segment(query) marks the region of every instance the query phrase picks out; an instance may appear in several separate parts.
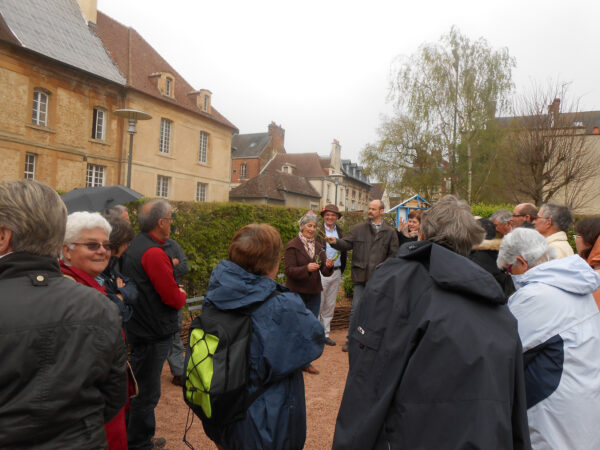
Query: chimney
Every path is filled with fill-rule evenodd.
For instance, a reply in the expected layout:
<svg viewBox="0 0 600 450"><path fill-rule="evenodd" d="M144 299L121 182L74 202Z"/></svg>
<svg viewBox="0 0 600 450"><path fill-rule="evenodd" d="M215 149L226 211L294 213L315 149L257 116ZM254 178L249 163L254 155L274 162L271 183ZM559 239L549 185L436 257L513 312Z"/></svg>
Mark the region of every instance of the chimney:
<svg viewBox="0 0 600 450"><path fill-rule="evenodd" d="M279 125L272 121L268 128L268 134L271 138L272 144L273 149L275 153L285 153L284 144L285 134L285 130Z"/></svg>
<svg viewBox="0 0 600 450"><path fill-rule="evenodd" d="M97 0L77 0L82 14L87 23L87 24L91 24L96 25L97 23Z"/></svg>
<svg viewBox="0 0 600 450"><path fill-rule="evenodd" d="M552 126L554 126L558 123L560 108L560 100L559 98L555 98L552 103L552 104L548 106L548 113L550 117Z"/></svg>
<svg viewBox="0 0 600 450"><path fill-rule="evenodd" d="M331 146L330 161L330 175L332 171L335 174L341 174L341 146L338 140L334 139Z"/></svg>

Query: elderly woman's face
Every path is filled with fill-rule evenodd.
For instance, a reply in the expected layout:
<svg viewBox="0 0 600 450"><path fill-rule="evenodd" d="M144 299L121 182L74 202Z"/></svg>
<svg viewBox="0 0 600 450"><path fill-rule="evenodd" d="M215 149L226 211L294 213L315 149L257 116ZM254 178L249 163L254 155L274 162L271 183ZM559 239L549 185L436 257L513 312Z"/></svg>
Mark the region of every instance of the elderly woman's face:
<svg viewBox="0 0 600 450"><path fill-rule="evenodd" d="M77 239L72 250L68 245L63 245L63 260L65 263L81 270L92 277L96 277L102 273L108 264L111 253L109 249L109 241L107 233L101 228L93 228L82 232ZM94 250L95 246L99 247Z"/></svg>
<svg viewBox="0 0 600 450"><path fill-rule="evenodd" d="M304 224L301 230L302 233L305 237L310 239L313 238L316 232L317 226L315 222L309 222L305 224Z"/></svg>

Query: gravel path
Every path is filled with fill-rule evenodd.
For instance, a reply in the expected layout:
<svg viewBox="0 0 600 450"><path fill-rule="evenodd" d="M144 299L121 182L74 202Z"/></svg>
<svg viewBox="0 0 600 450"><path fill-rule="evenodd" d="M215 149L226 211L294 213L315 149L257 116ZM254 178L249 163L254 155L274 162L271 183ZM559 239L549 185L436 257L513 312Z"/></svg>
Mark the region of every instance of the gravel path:
<svg viewBox="0 0 600 450"><path fill-rule="evenodd" d="M320 375L309 375L304 373L306 395L307 417L307 433L305 449L312 450L330 449L332 445L335 423L345 384L348 367L347 353L341 352L341 346L345 341L346 330L336 330L331 332L330 337L339 344L333 347L326 346L323 355L312 364L320 371ZM162 377L162 395L156 411L156 418L157 424L156 435L167 439L166 449L173 450L188 449L182 440L184 433L188 409L183 401L181 388L171 384L171 375L167 364L164 365ZM196 450L211 450L217 448L204 434L200 420L195 418L192 426L187 435L187 440L193 445ZM190 418L194 415L190 413Z"/></svg>

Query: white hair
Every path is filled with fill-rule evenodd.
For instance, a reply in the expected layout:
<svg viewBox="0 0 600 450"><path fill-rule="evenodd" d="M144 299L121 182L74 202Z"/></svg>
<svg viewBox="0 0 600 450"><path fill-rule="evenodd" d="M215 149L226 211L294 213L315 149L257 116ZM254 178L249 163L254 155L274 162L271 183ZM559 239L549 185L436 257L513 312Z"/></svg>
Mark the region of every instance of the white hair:
<svg viewBox="0 0 600 450"><path fill-rule="evenodd" d="M509 265L515 264L518 255L525 260L530 268L555 258L555 254L553 250L547 243L545 237L535 230L519 227L505 236L502 240L497 261L497 265L500 269L504 269Z"/></svg>
<svg viewBox="0 0 600 450"><path fill-rule="evenodd" d="M67 216L66 230L64 240L64 244L71 244L78 241L83 231L99 228L103 229L109 238L112 228L109 223L100 213L80 212L75 212Z"/></svg>

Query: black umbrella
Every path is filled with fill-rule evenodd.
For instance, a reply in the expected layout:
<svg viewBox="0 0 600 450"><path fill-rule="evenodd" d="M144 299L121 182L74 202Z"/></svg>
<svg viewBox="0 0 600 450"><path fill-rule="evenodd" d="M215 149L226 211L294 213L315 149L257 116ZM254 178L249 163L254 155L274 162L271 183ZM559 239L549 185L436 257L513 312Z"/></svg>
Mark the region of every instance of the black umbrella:
<svg viewBox="0 0 600 450"><path fill-rule="evenodd" d="M77 189L77 188L61 196L66 206L69 213L80 211L88 211L93 212L102 211L112 206L123 204L136 200L142 197L143 195L127 187L120 185L112 186L92 187Z"/></svg>

